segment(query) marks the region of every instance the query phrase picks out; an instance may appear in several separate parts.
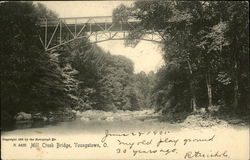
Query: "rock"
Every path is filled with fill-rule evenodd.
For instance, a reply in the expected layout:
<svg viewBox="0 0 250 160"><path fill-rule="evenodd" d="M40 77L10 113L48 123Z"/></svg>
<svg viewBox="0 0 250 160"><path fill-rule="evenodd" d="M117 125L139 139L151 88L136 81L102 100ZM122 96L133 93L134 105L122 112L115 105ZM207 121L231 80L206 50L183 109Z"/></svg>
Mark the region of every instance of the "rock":
<svg viewBox="0 0 250 160"><path fill-rule="evenodd" d="M230 124L239 124L243 122L241 119L232 119L228 121Z"/></svg>
<svg viewBox="0 0 250 160"><path fill-rule="evenodd" d="M46 117L42 117L43 121L47 121L49 119Z"/></svg>
<svg viewBox="0 0 250 160"><path fill-rule="evenodd" d="M76 116L79 117L83 114L79 111L76 111Z"/></svg>
<svg viewBox="0 0 250 160"><path fill-rule="evenodd" d="M182 124L183 127L194 127L192 128L199 127L226 127L228 126L226 121L218 119L214 117L208 117L204 116L201 114L198 114L194 115L190 115L186 118Z"/></svg>
<svg viewBox="0 0 250 160"><path fill-rule="evenodd" d="M129 116L121 116L119 117L121 121L127 121L133 119Z"/></svg>
<svg viewBox="0 0 250 160"><path fill-rule="evenodd" d="M100 121L105 120L105 117L98 117L97 120Z"/></svg>
<svg viewBox="0 0 250 160"><path fill-rule="evenodd" d="M204 108L200 108L199 112L202 113L206 113L206 109Z"/></svg>
<svg viewBox="0 0 250 160"><path fill-rule="evenodd" d="M158 122L158 119L156 118L149 118L151 119L146 119L143 121L148 122Z"/></svg>
<svg viewBox="0 0 250 160"><path fill-rule="evenodd" d="M217 112L218 110L219 112L220 106L209 106L208 109L208 111L213 112Z"/></svg>
<svg viewBox="0 0 250 160"><path fill-rule="evenodd" d="M72 110L71 112L76 114L78 112L76 110Z"/></svg>
<svg viewBox="0 0 250 160"><path fill-rule="evenodd" d="M32 114L32 119L37 120L43 120L42 114L40 113L34 113L36 114Z"/></svg>
<svg viewBox="0 0 250 160"><path fill-rule="evenodd" d="M76 117L75 115L72 115L68 117L69 120L73 120L77 118Z"/></svg>
<svg viewBox="0 0 250 160"><path fill-rule="evenodd" d="M90 118L86 117L81 117L81 121L90 121Z"/></svg>
<svg viewBox="0 0 250 160"><path fill-rule="evenodd" d="M33 116L42 116L42 114L40 113L37 113L33 114Z"/></svg>
<svg viewBox="0 0 250 160"><path fill-rule="evenodd" d="M222 122L222 120L218 120L217 122L220 126L224 127L228 127L228 123L227 122L223 120Z"/></svg>
<svg viewBox="0 0 250 160"><path fill-rule="evenodd" d="M205 114L206 113L206 109L205 108L201 108L196 111L196 112L201 114Z"/></svg>
<svg viewBox="0 0 250 160"><path fill-rule="evenodd" d="M53 117L48 118L49 121L53 121L57 120Z"/></svg>
<svg viewBox="0 0 250 160"><path fill-rule="evenodd" d="M114 119L114 117L108 117L107 116L106 121L113 121Z"/></svg>
<svg viewBox="0 0 250 160"><path fill-rule="evenodd" d="M15 116L15 120L19 121L22 120L31 120L32 119L32 115L24 112L20 112Z"/></svg>

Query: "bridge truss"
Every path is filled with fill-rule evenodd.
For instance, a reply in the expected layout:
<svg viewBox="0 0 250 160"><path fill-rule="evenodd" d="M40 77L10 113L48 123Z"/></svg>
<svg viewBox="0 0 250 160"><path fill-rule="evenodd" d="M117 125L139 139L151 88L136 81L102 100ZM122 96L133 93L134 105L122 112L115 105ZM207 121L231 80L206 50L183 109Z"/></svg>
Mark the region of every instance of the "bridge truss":
<svg viewBox="0 0 250 160"><path fill-rule="evenodd" d="M95 43L102 42L110 40L124 40L128 39L129 32L133 31L135 28L135 26L139 24L139 20L130 19L127 21L114 23L111 16L102 16L100 17L79 17L69 18L49 19L43 18L39 24L40 28L40 36L39 36L41 43L46 51L48 51L69 43L74 41L74 40L86 38L90 40L90 43ZM162 37L161 33L153 30L145 31L144 32L143 36L133 39L137 39L155 42L160 43L162 42Z"/></svg>

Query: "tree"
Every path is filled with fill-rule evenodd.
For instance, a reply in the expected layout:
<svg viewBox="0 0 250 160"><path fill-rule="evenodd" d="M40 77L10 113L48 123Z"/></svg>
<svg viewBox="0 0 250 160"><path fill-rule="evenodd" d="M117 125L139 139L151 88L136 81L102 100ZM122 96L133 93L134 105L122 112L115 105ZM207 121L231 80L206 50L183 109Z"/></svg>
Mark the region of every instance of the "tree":
<svg viewBox="0 0 250 160"><path fill-rule="evenodd" d="M155 102L162 108L175 108L177 111L182 109L194 111L200 107L208 107L214 105L223 105L226 109L233 103L234 108L238 110L239 98L246 109L246 98L240 93L246 93L247 87L240 85L246 83L247 63L243 59L247 59L248 43L248 6L246 2L208 2L194 1L190 2L168 1L137 1L132 8L126 10L132 10L129 15L140 20L140 24L131 32L127 43L135 44L139 42L130 39L141 37L145 34L145 30L153 30L160 33L165 46L164 51L165 66L156 74L157 82L154 91ZM191 107L185 107L188 100Z"/></svg>
<svg viewBox="0 0 250 160"><path fill-rule="evenodd" d="M0 116L3 118L10 117L6 120L11 120L16 113L22 111L28 112L37 111L35 112L42 111L43 112L62 108L66 106L70 106L71 101L69 101L63 80L62 75L62 71L57 63L51 60L52 58L49 53L44 52L39 40L37 32L38 28L37 24L42 13L39 14L35 5L31 2L5 2L0 4L0 21L2 25L0 30L1 42L1 106L4 116Z"/></svg>

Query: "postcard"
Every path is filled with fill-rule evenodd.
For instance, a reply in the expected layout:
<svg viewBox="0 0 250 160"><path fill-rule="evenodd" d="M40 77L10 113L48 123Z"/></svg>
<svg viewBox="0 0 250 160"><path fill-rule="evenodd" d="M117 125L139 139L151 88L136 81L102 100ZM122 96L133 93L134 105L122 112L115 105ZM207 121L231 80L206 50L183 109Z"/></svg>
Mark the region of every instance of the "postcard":
<svg viewBox="0 0 250 160"><path fill-rule="evenodd" d="M250 113L249 92L249 31L249 4L245 1L172 1L152 0L116 1L36 1L32 2L6 1L0 2L1 80L1 158L6 160L37 159L53 159L72 160L77 159L122 160L133 159L162 160L166 159L181 160L249 160L249 117Z"/></svg>

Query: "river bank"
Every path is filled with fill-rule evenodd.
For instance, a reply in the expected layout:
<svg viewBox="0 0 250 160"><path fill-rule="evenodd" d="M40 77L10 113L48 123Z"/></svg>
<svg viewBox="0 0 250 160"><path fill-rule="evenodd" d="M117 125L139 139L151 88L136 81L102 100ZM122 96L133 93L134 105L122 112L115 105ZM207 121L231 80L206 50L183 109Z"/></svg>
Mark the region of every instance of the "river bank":
<svg viewBox="0 0 250 160"><path fill-rule="evenodd" d="M83 132L90 131L97 132L100 130L110 129L115 130L136 130L141 129L145 130L150 129L157 129L155 130L171 128L171 130L190 129L214 128L246 128L250 127L248 122L241 119L232 118L225 120L207 113L203 114L194 113L187 116L182 120L169 120L168 116L150 109L148 110L133 111L125 110L127 111L119 110L113 112L109 112L97 110L90 110L82 112L77 111L73 110L67 113L60 113L58 112L49 114L46 117L41 114L34 114L27 116L32 118L31 119L18 121L18 120L11 126L6 130L1 131L8 132L25 132L29 133L29 130L41 130L45 131L49 133L58 132L64 133L71 132Z"/></svg>

